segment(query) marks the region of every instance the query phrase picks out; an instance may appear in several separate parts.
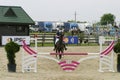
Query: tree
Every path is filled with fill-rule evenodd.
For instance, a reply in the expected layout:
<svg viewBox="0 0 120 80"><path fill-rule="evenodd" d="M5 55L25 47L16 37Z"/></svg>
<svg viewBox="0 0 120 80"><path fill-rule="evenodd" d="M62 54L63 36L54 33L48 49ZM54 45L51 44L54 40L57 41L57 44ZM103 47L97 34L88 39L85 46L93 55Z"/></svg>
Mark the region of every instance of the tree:
<svg viewBox="0 0 120 80"><path fill-rule="evenodd" d="M75 20L69 20L66 22L75 22Z"/></svg>
<svg viewBox="0 0 120 80"><path fill-rule="evenodd" d="M113 14L109 13L108 14L104 14L101 18L100 22L102 26L103 25L112 24L113 25L115 20L115 16Z"/></svg>

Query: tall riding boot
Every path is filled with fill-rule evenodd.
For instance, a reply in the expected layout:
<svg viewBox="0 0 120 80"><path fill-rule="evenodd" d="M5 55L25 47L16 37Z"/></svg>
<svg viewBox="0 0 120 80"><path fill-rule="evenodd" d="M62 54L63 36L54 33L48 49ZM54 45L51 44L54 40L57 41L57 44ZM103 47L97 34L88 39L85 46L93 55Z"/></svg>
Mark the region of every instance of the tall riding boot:
<svg viewBox="0 0 120 80"><path fill-rule="evenodd" d="M54 50L53 48L54 52L56 48L56 43L54 46Z"/></svg>
<svg viewBox="0 0 120 80"><path fill-rule="evenodd" d="M66 45L64 43L65 50L67 50Z"/></svg>

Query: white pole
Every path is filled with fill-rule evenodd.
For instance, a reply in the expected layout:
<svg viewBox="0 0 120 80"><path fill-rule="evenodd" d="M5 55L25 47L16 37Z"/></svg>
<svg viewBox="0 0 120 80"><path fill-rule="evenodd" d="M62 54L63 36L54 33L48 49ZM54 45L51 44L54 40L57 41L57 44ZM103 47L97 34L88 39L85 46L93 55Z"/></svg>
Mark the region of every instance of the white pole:
<svg viewBox="0 0 120 80"><path fill-rule="evenodd" d="M100 42L100 49L99 60L100 61L99 64L99 72L102 72L102 65L101 62L102 64L101 60L102 62L101 57L102 46L102 42Z"/></svg>
<svg viewBox="0 0 120 80"><path fill-rule="evenodd" d="M112 72L116 72L114 70L114 60L113 62L114 58L114 51L112 49L111 57L112 61L111 59L111 68Z"/></svg>
<svg viewBox="0 0 120 80"><path fill-rule="evenodd" d="M37 38L35 38L35 50L37 53Z"/></svg>
<svg viewBox="0 0 120 80"><path fill-rule="evenodd" d="M104 41L104 36L99 36L99 41L100 47L99 60L100 61L99 64L99 72L102 72L102 63L101 65L102 61L101 58L102 60L101 56L102 48L102 44L103 44L105 40Z"/></svg>

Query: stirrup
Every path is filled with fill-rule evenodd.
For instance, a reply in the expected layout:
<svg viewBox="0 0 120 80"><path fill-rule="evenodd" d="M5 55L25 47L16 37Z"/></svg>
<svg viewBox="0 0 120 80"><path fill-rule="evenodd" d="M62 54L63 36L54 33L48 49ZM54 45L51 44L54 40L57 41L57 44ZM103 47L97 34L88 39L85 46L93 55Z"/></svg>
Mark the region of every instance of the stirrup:
<svg viewBox="0 0 120 80"><path fill-rule="evenodd" d="M67 50L67 48L64 49Z"/></svg>
<svg viewBox="0 0 120 80"><path fill-rule="evenodd" d="M53 50L55 51L55 47Z"/></svg>

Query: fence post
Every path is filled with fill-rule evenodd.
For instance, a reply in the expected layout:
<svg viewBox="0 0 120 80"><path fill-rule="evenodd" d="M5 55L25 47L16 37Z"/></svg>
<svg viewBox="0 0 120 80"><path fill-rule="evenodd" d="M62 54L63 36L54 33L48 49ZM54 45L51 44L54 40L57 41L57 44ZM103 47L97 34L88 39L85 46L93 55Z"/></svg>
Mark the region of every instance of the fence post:
<svg viewBox="0 0 120 80"><path fill-rule="evenodd" d="M44 46L45 38L45 32L42 36L42 46Z"/></svg>

